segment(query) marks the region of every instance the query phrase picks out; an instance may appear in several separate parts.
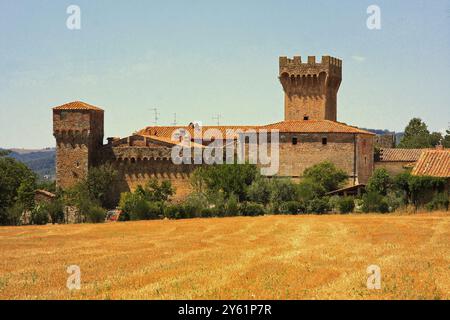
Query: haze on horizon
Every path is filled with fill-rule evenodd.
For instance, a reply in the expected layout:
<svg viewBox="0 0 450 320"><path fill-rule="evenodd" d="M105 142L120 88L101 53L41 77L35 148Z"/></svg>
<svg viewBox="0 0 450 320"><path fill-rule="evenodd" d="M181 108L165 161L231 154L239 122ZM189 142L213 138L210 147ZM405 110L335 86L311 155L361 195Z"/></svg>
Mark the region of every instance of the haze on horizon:
<svg viewBox="0 0 450 320"><path fill-rule="evenodd" d="M0 148L40 148L53 146L51 108L76 99L105 108L105 136L125 136L154 122L152 108L159 108L159 125L171 125L176 115L179 126L200 120L205 124L216 124L215 116L221 114L221 124L266 124L283 120L283 91L278 80L278 56L301 55L304 60L308 55L331 55L343 59L343 79L338 96L338 120L359 127L402 131L411 118L420 117L428 124L430 131L441 131L448 128L450 119L450 0L424 1L385 0L375 1L348 0L343 4L336 1L236 1L127 1L85 0L65 1L0 1ZM369 30L366 25L367 7L376 3L381 9L382 30ZM70 30L66 27L67 7L76 3L81 9L81 30Z"/></svg>

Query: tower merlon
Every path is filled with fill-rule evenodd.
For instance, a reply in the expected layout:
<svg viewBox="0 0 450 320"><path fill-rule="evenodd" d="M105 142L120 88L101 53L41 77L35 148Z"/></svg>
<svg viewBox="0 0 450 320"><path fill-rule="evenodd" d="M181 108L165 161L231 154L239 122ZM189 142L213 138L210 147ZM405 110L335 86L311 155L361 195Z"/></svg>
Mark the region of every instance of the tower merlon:
<svg viewBox="0 0 450 320"><path fill-rule="evenodd" d="M342 60L329 56L322 56L320 62L316 61L316 56L307 56L307 62L302 62L301 56L294 56L293 58L289 58L285 56L281 56L279 59L279 75L282 76L283 74L294 75L317 75L321 72L333 73L333 75L340 76L342 73Z"/></svg>

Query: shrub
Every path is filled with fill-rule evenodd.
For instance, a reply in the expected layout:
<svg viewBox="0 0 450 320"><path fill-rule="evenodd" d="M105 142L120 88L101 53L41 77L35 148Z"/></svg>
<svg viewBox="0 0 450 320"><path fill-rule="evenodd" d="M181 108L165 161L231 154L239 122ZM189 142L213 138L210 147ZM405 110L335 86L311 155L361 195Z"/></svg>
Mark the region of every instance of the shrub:
<svg viewBox="0 0 450 320"><path fill-rule="evenodd" d="M117 203L117 199L114 199L110 196L113 194L113 190L114 182L118 174L116 170L110 165L102 165L102 166L90 168L88 175L86 179L83 183L85 184L89 194L89 197L105 207L114 207Z"/></svg>
<svg viewBox="0 0 450 320"><path fill-rule="evenodd" d="M354 198L352 197L343 197L341 198L340 198L337 204L338 208L340 213L344 214L353 212L353 211L355 207Z"/></svg>
<svg viewBox="0 0 450 320"><path fill-rule="evenodd" d="M52 224L58 223L62 223L64 220L64 206L61 200L58 199L46 204L45 205L45 206L50 216Z"/></svg>
<svg viewBox="0 0 450 320"><path fill-rule="evenodd" d="M375 192L380 194L384 196L386 196L393 183L393 182L386 169L382 168L379 168L375 170L374 171L368 182L367 187L367 191L370 192Z"/></svg>
<svg viewBox="0 0 450 320"><path fill-rule="evenodd" d="M325 194L325 189L319 184L309 179L304 179L298 184L297 189L298 194L299 198L305 201L308 201L317 197L321 196Z"/></svg>
<svg viewBox="0 0 450 320"><path fill-rule="evenodd" d="M23 204L19 203L15 203L13 206L9 207L6 211L5 224L9 225L16 226L21 224L21 218L25 211Z"/></svg>
<svg viewBox="0 0 450 320"><path fill-rule="evenodd" d="M296 201L298 198L298 190L296 185L289 179L274 179L272 189L271 201L281 203L291 201Z"/></svg>
<svg viewBox="0 0 450 320"><path fill-rule="evenodd" d="M192 175L192 184L195 191L200 193L207 192L224 192L225 198L229 198L233 194L237 196L240 201L244 201L247 195L247 188L251 185L258 175L258 170L256 165L248 164L225 164L221 165L213 165L196 169Z"/></svg>
<svg viewBox="0 0 450 320"><path fill-rule="evenodd" d="M179 219L183 210L183 208L182 206L177 204L175 204L171 205L165 206L164 211L164 216L169 219Z"/></svg>
<svg viewBox="0 0 450 320"><path fill-rule="evenodd" d="M279 210L280 213L285 214L294 214L305 213L307 208L306 209L306 205L302 202L296 201L290 201L281 204Z"/></svg>
<svg viewBox="0 0 450 320"><path fill-rule="evenodd" d="M228 216L234 216L239 215L239 205L238 200L236 196L230 196L230 198L226 201L225 206L225 215Z"/></svg>
<svg viewBox="0 0 450 320"><path fill-rule="evenodd" d="M405 201L404 197L402 195L399 191L390 191L392 192L388 192L387 196L385 198L389 208L389 211L392 212L396 210L400 207L406 204Z"/></svg>
<svg viewBox="0 0 450 320"><path fill-rule="evenodd" d="M207 218L208 217L214 217L215 215L215 213L213 209L209 208L203 208L200 213L200 216L203 217Z"/></svg>
<svg viewBox="0 0 450 320"><path fill-rule="evenodd" d="M101 223L105 221L106 214L106 210L101 207L97 205L92 205L89 209L85 209L85 213L86 221L90 223Z"/></svg>
<svg viewBox="0 0 450 320"><path fill-rule="evenodd" d="M38 205L32 210L31 217L31 223L37 225L44 225L48 223L49 221L49 214L45 207L46 206Z"/></svg>
<svg viewBox="0 0 450 320"><path fill-rule="evenodd" d="M386 200L383 196L376 192L369 192L363 195L363 203L362 208L363 212L367 213L370 212L376 212L385 213L389 212L389 206Z"/></svg>
<svg viewBox="0 0 450 320"><path fill-rule="evenodd" d="M247 216L254 216L263 215L265 214L265 210L263 205L256 203L249 202L245 202L240 204L240 211L242 215Z"/></svg>
<svg viewBox="0 0 450 320"><path fill-rule="evenodd" d="M259 203L265 205L269 204L270 203L272 191L272 185L269 179L265 177L259 177L250 185L247 192L248 198L251 202Z"/></svg>
<svg viewBox="0 0 450 320"><path fill-rule="evenodd" d="M431 211L434 210L444 210L448 211L449 207L450 201L448 194L444 192L440 192L442 193L437 193L433 198L426 206L427 210Z"/></svg>
<svg viewBox="0 0 450 320"><path fill-rule="evenodd" d="M339 169L332 163L328 161L320 163L306 169L303 173L304 178L311 181L316 184L322 188L327 192L335 190L339 188L342 184L348 177L348 176L343 170Z"/></svg>
<svg viewBox="0 0 450 320"><path fill-rule="evenodd" d="M309 201L307 206L308 212L312 213L321 214L326 213L330 210L330 206L328 200L328 198L324 197L322 198L316 198Z"/></svg>

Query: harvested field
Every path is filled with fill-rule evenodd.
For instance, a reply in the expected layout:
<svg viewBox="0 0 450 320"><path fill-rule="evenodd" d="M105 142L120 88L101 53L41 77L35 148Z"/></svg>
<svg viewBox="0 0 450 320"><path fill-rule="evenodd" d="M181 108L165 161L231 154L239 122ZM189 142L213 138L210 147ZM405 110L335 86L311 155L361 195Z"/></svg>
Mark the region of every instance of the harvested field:
<svg viewBox="0 0 450 320"><path fill-rule="evenodd" d="M0 227L0 299L450 299L450 215L442 213L413 215L325 215L244 217L199 219L172 221L149 221L99 224L11 227ZM378 265L381 269L381 290L368 290L366 284L368 276L366 270L369 265ZM67 290L66 282L69 275L66 270L69 265L78 265L81 270L81 290Z"/></svg>

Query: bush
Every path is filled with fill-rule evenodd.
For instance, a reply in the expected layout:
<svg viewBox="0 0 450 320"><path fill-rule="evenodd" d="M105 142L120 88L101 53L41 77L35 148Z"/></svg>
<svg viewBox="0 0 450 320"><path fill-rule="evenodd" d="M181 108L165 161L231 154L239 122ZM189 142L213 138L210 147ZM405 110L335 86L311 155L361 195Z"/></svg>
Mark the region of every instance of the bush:
<svg viewBox="0 0 450 320"><path fill-rule="evenodd" d="M450 201L448 194L444 192L440 193L437 193L433 198L427 205L426 203L426 209L430 211L435 210L444 210L448 211L449 207Z"/></svg>
<svg viewBox="0 0 450 320"><path fill-rule="evenodd" d="M52 202L45 204L45 206L50 216L52 224L59 223L63 223L64 219L64 206L62 202L63 201L57 200L52 201Z"/></svg>
<svg viewBox="0 0 450 320"><path fill-rule="evenodd" d="M5 224L15 226L19 225L22 223L21 218L25 211L23 204L17 203L14 204L14 205L10 207L6 210L5 223Z"/></svg>
<svg viewBox="0 0 450 320"><path fill-rule="evenodd" d="M303 173L304 178L311 181L316 184L322 188L327 192L335 190L339 188L342 184L348 177L344 170L338 169L332 162L326 161L306 169Z"/></svg>
<svg viewBox="0 0 450 320"><path fill-rule="evenodd" d="M247 216L254 216L263 215L265 214L265 210L263 205L256 203L249 202L245 202L240 204L240 211L242 215Z"/></svg>
<svg viewBox="0 0 450 320"><path fill-rule="evenodd" d="M327 198L323 197L325 198L316 198L309 201L307 206L308 212L312 213L321 214L326 213L330 210L330 206Z"/></svg>
<svg viewBox="0 0 450 320"><path fill-rule="evenodd" d="M215 215L215 213L213 209L209 208L203 208L200 213L200 216L203 217L207 218L208 217L214 217Z"/></svg>
<svg viewBox="0 0 450 320"><path fill-rule="evenodd" d="M280 213L285 214L294 214L305 213L307 208L306 209L306 205L302 202L296 201L290 201L281 204L279 210Z"/></svg>
<svg viewBox="0 0 450 320"><path fill-rule="evenodd" d="M344 198L340 198L337 204L338 208L340 213L344 214L353 212L353 211L355 207L354 198L352 197L342 197Z"/></svg>
<svg viewBox="0 0 450 320"><path fill-rule="evenodd" d="M38 205L32 210L31 217L31 223L37 225L44 225L48 223L49 221L49 214L45 207L46 206Z"/></svg>
<svg viewBox="0 0 450 320"><path fill-rule="evenodd" d="M86 221L90 223L101 223L105 221L106 214L106 210L101 207L97 205L93 205L88 209L84 209L86 210L84 216L86 217Z"/></svg>
<svg viewBox="0 0 450 320"><path fill-rule="evenodd" d="M289 179L276 179L276 177L273 181L272 190L271 201L281 203L291 201L296 201L298 198L298 189L296 185Z"/></svg>
<svg viewBox="0 0 450 320"><path fill-rule="evenodd" d="M249 187L247 192L248 198L251 202L259 203L265 205L269 204L270 203L272 192L272 186L271 182L268 178L264 177L260 176L262 177L257 178Z"/></svg>
<svg viewBox="0 0 450 320"><path fill-rule="evenodd" d="M239 215L239 205L238 200L236 196L230 196L230 198L226 201L225 206L225 215L228 216L235 216Z"/></svg>
<svg viewBox="0 0 450 320"><path fill-rule="evenodd" d="M305 201L308 201L320 196L323 196L325 193L325 189L319 184L309 179L304 179L298 184L297 189L298 194L299 198Z"/></svg>
<svg viewBox="0 0 450 320"><path fill-rule="evenodd" d="M175 204L173 205L171 205L165 206L164 211L164 217L168 218L169 219L179 219L182 211L183 209L181 205Z"/></svg>
<svg viewBox="0 0 450 320"><path fill-rule="evenodd" d="M363 212L367 213L370 212L376 212L385 213L389 212L389 205L386 200L383 196L376 192L369 192L363 195L363 203L362 208Z"/></svg>
<svg viewBox="0 0 450 320"><path fill-rule="evenodd" d="M375 192L380 194L384 196L386 196L389 190L393 184L393 182L386 169L382 168L379 168L375 170L374 171L368 182L367 187L367 191L370 192Z"/></svg>

